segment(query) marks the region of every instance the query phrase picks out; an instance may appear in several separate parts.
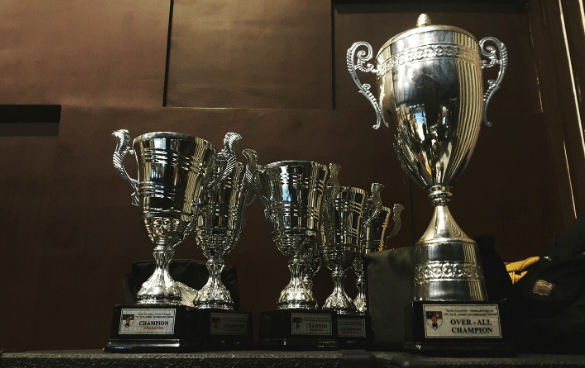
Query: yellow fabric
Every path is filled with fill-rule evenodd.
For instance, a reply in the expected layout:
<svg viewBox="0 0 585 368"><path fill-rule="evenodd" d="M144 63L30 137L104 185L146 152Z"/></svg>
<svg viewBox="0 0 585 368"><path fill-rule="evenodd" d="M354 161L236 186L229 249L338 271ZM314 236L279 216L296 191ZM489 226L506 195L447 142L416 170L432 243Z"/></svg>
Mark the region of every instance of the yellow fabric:
<svg viewBox="0 0 585 368"><path fill-rule="evenodd" d="M527 272L529 267L538 261L541 258L536 256L534 257L530 257L524 260L514 262L506 263L506 268L511 279L513 284L519 281Z"/></svg>

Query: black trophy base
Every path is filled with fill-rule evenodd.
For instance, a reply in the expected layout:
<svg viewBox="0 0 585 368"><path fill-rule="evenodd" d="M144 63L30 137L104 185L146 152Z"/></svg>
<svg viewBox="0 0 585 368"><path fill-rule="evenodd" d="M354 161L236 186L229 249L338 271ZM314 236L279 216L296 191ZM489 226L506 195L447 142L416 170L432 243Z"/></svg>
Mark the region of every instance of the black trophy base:
<svg viewBox="0 0 585 368"><path fill-rule="evenodd" d="M259 342L263 348L267 348L289 350L335 350L339 348L337 337L337 320L334 312L311 310L278 310L266 312L261 313Z"/></svg>
<svg viewBox="0 0 585 368"><path fill-rule="evenodd" d="M252 312L201 310L185 306L149 305L116 305L114 309L111 328L110 338L104 350L105 352L120 353L167 353L172 352L181 353L205 350L248 348L252 345Z"/></svg>
<svg viewBox="0 0 585 368"><path fill-rule="evenodd" d="M375 346L374 334L371 325L371 317L368 315L363 316L355 315L337 315L337 331L339 346L342 349L371 349Z"/></svg>
<svg viewBox="0 0 585 368"><path fill-rule="evenodd" d="M506 341L509 326L506 302L480 302L428 301L413 301L411 305L405 306L405 333L406 341L404 349L410 353L433 356L517 356L517 350Z"/></svg>

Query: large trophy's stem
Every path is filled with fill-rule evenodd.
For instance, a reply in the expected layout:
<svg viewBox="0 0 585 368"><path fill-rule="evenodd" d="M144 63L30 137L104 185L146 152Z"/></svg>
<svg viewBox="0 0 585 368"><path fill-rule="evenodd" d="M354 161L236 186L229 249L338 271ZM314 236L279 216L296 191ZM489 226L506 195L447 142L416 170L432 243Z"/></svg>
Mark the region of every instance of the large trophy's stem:
<svg viewBox="0 0 585 368"><path fill-rule="evenodd" d="M448 186L435 186L430 188L429 197L435 208L434 214L430 224L423 236L415 245L415 258L418 262L415 266L414 300L425 301L483 301L487 299L484 279L479 256L477 244L463 232L452 217L446 204L450 201L452 195Z"/></svg>
<svg viewBox="0 0 585 368"><path fill-rule="evenodd" d="M156 304L177 305L181 305L182 296L181 291L170 276L168 268L174 254L174 248L163 245L158 245L154 250L153 254L156 264L156 269L152 275L142 286L137 295L137 300L138 304Z"/></svg>
<svg viewBox="0 0 585 368"><path fill-rule="evenodd" d="M337 312L337 314L354 314L356 309L353 303L351 298L347 295L344 289L345 271L341 267L337 266L332 272L332 277L334 284L334 289L331 295L327 299L323 307L324 310L329 310Z"/></svg>
<svg viewBox="0 0 585 368"><path fill-rule="evenodd" d="M305 266L302 262L300 258L295 258L289 262L288 267L291 273L291 279L289 283L281 293L279 300L277 304L278 305L277 309L281 310L296 309L316 309L316 302L312 294L303 281L304 271Z"/></svg>
<svg viewBox="0 0 585 368"><path fill-rule="evenodd" d="M221 273L225 265L222 257L215 257L210 259L205 263L209 272L209 279L205 286L198 292L198 296L195 303L196 307L203 309L212 309L233 310L233 300L229 292L221 280Z"/></svg>
<svg viewBox="0 0 585 368"><path fill-rule="evenodd" d="M367 311L367 304L365 290L366 284L364 274L364 270L362 269L354 273L357 275L356 286L358 290L358 293L356 297L353 301L356 308L357 315L365 315Z"/></svg>

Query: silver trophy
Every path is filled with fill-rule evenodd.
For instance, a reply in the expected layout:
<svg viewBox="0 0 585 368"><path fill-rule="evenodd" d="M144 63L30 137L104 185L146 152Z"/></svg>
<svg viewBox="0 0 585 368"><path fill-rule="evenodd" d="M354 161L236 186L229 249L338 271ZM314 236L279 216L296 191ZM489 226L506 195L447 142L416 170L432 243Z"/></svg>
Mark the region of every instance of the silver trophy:
<svg viewBox="0 0 585 368"><path fill-rule="evenodd" d="M377 183L372 183L372 194L368 199L363 212L363 217L370 221L363 221L361 232L359 248L358 253L354 259L352 267L357 277L356 282L358 293L353 301L358 315L366 315L368 308L367 304L366 291L365 271L363 264L363 256L373 252L384 250L386 242L397 234L401 227L401 223L400 216L403 206L399 204L395 204L392 209L381 205L380 191L384 185ZM391 215L395 226L389 236L385 236L390 220Z"/></svg>
<svg viewBox="0 0 585 368"><path fill-rule="evenodd" d="M326 300L323 306L323 310L334 311L338 314L356 314L356 309L351 298L347 295L344 288L345 272L351 267L358 252L362 222L363 209L367 198L367 193L363 189L343 186L329 186L326 194L333 199L328 202L323 210L324 220L322 224L322 241L321 248L325 265L331 270L334 283L334 289L332 293Z"/></svg>
<svg viewBox="0 0 585 368"><path fill-rule="evenodd" d="M317 309L317 303L311 291L303 281L306 257L312 250L319 234L319 226L322 200L329 173L328 167L312 161L282 161L269 164L263 167L257 164L257 156L255 151L245 149L243 153L248 159L248 165L249 171L248 180L257 195L265 205L265 216L271 223L273 227L273 239L281 253L288 258L288 266L291 273L291 280L282 292L277 303L279 310L301 309L312 310Z"/></svg>
<svg viewBox="0 0 585 368"><path fill-rule="evenodd" d="M376 112L377 120L376 129L391 118L397 125L395 149L402 167L418 185L429 193L429 199L436 208L429 228L416 244L415 290L414 300L427 301L484 301L486 297L483 274L478 257L477 244L463 232L450 215L447 205L452 198L451 189L467 165L475 147L482 121L489 126L486 111L489 101L500 86L507 64L507 52L503 43L490 36L478 42L470 33L457 27L432 25L427 15L423 14L418 18L417 27L399 34L389 40L378 52L375 65L365 63L373 57L372 47L366 42L355 42L347 53L348 69L360 92L370 101ZM370 85L360 83L355 70L377 75L378 101L370 91ZM488 80L488 89L484 92L482 85L482 69L500 65L497 80ZM482 62L481 56L489 59Z"/></svg>
<svg viewBox="0 0 585 368"><path fill-rule="evenodd" d="M199 291L194 303L196 308L205 309L214 309L233 310L233 299L221 280L221 273L224 267L223 256L229 253L236 245L246 221L245 213L252 201L247 202L250 191L245 179L245 168L243 164L235 161L235 154L227 164L227 169L231 174L208 191L207 203L201 207L198 216L196 230L196 239L199 246L208 260L206 264L209 272L209 279L205 286ZM217 170L211 177L218 178L222 173Z"/></svg>
<svg viewBox="0 0 585 368"><path fill-rule="evenodd" d="M169 264L174 254L174 248L192 233L197 207L197 202L203 195L210 183L210 174L217 166L216 162L217 152L215 147L205 140L180 133L166 132L152 132L135 137L132 150L129 145L130 138L127 130L122 129L112 133L118 142L113 158L114 167L119 174L130 183L134 190L131 204L142 207L147 234L155 246L153 254L156 262L156 269L152 276L143 284L137 295L137 304L193 305L193 301L197 295L197 291L171 278L168 269ZM128 153L136 157L138 168L138 179L132 179L125 170L123 160Z"/></svg>

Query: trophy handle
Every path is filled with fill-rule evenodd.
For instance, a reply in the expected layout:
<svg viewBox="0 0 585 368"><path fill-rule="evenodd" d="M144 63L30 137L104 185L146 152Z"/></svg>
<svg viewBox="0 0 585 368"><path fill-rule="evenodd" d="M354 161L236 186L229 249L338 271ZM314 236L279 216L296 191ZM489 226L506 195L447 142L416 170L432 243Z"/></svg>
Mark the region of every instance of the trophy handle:
<svg viewBox="0 0 585 368"><path fill-rule="evenodd" d="M368 226L375 218L380 212L382 208L381 191L384 187L381 183L372 183L371 190L372 194L368 200L369 204L371 204L372 208L372 212L370 216L364 221L364 226Z"/></svg>
<svg viewBox="0 0 585 368"><path fill-rule="evenodd" d="M134 190L131 196L132 198L132 205L139 206L138 195L138 181L130 177L127 172L124 166L123 161L126 155L129 154L135 155L135 150L130 149L129 142L130 140L129 131L125 129L122 129L115 131L111 134L116 140L117 144L113 156L113 164L116 171L120 176L128 181Z"/></svg>
<svg viewBox="0 0 585 368"><path fill-rule="evenodd" d="M498 74L496 81L492 79L488 80L488 88L485 92L484 97L483 121L489 128L493 125L487 120L487 107L494 93L500 88L500 84L504 76L507 67L508 59L507 49L503 43L494 37L486 37L479 41L479 44L481 56L488 58L490 61L482 60L482 69L491 68L497 65L501 65ZM486 42L494 42L495 47L491 45L484 46ZM500 56L500 59L497 58L497 52Z"/></svg>
<svg viewBox="0 0 585 368"><path fill-rule="evenodd" d="M269 202L267 197L262 193L260 180L259 177L260 173L264 171L263 167L257 164L258 158L256 151L249 149L245 149L241 152L246 158L248 162L246 166L245 179L247 185L251 188L255 195L254 199L248 204L251 205L257 198L261 200L265 207L265 214L268 219L269 217L267 212L269 207Z"/></svg>
<svg viewBox="0 0 585 368"><path fill-rule="evenodd" d="M331 186L331 190L326 190L325 198L321 208L322 213L324 210L327 214L330 207L338 196L340 192L340 186L338 178L339 171L342 169L341 166L335 163L330 163L329 168L329 177L328 181L325 186L327 189L327 186Z"/></svg>
<svg viewBox="0 0 585 368"><path fill-rule="evenodd" d="M356 42L347 50L347 62L348 70L351 76L358 88L360 93L365 96L372 105L376 113L377 121L373 127L375 130L379 129L382 121L388 128L388 124L385 120L382 111L381 105L370 91L371 85L369 84L362 84L359 79L356 73L356 70L367 73L377 74L378 70L371 64L369 63L364 66L364 63L370 60L373 55L373 50L371 45L366 42ZM356 51L360 46L365 46L367 49L367 55L365 50ZM353 62L357 56L357 63Z"/></svg>
<svg viewBox="0 0 585 368"><path fill-rule="evenodd" d="M235 144L243 138L237 133L229 132L225 134L223 142L225 147L218 153L216 160L216 164L219 161L218 173L221 173L215 178L217 179L211 181L207 186L208 190L223 181L230 175L231 175L236 165L236 158L234 148Z"/></svg>
<svg viewBox="0 0 585 368"><path fill-rule="evenodd" d="M393 207L393 215L394 227L391 233L385 238L385 242L389 241L389 239L395 236L399 231L401 227L401 217L400 219L401 212L404 208L402 205L397 203Z"/></svg>

